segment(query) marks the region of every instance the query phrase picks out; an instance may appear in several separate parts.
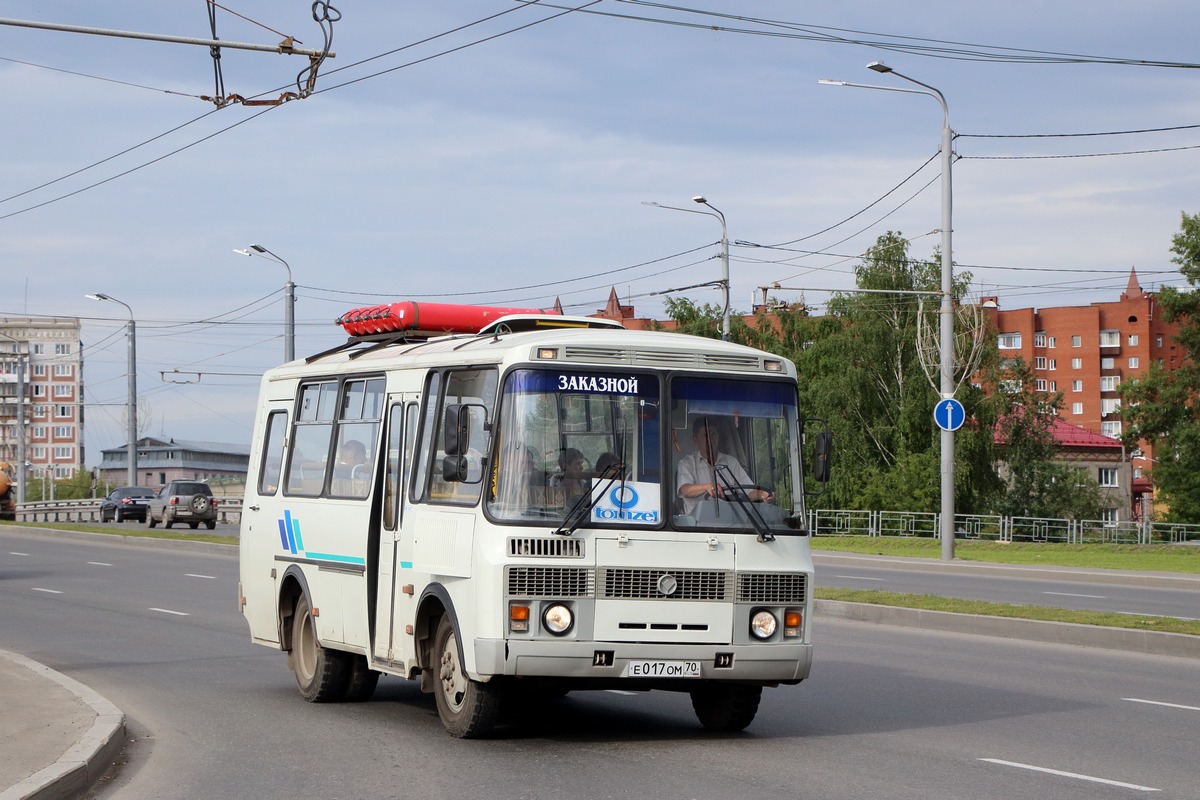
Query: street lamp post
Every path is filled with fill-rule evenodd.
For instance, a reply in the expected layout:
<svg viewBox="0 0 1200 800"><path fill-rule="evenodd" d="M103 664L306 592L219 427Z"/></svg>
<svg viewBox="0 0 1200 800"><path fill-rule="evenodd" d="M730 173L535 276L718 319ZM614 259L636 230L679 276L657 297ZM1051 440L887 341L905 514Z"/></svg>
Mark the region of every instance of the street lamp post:
<svg viewBox="0 0 1200 800"><path fill-rule="evenodd" d="M129 313L129 320L127 326L128 358L127 447L127 479L130 486L138 486L137 475L137 397L136 374L136 327L132 310L128 304L102 293L86 294L88 299L113 302L124 306Z"/></svg>
<svg viewBox="0 0 1200 800"><path fill-rule="evenodd" d="M704 196L694 196L693 201L699 204L707 206L712 211L701 211L694 209L661 205L655 202L648 202L643 204L666 209L701 214L718 218L722 228L721 247L722 277L721 284L723 291L722 333L721 337L722 341L730 341L731 328L730 323L730 288L729 265L729 247L726 222L724 214L718 209L710 204Z"/></svg>
<svg viewBox="0 0 1200 800"><path fill-rule="evenodd" d="M17 505L23 505L26 499L26 489L25 485L27 472L26 461L27 457L25 428L26 424L25 407L26 394L25 381L25 360L28 355L20 352L21 341L0 332L0 336L13 342L16 360L17 424Z"/></svg>
<svg viewBox="0 0 1200 800"><path fill-rule="evenodd" d="M924 88L917 90L893 87L824 80L819 83L927 95L937 100L943 111L943 122L940 144L941 178L941 297L939 316L940 391L942 400L953 398L955 388L954 381L953 277L952 258L952 151L953 131L950 126L948 105L942 92L932 86L897 72L878 60L867 65L868 69L881 74L890 74ZM955 463L954 458L954 431L942 428L940 440L941 514L939 529L942 559L950 560L954 559L955 513L954 484Z"/></svg>
<svg viewBox="0 0 1200 800"><path fill-rule="evenodd" d="M294 316L295 304L295 287L290 266L286 261L263 246L258 244L252 244L246 249L235 249L234 252L249 256L260 255L281 265L287 270L287 281L285 285L285 337L284 342L285 362L291 362L295 357L295 320Z"/></svg>

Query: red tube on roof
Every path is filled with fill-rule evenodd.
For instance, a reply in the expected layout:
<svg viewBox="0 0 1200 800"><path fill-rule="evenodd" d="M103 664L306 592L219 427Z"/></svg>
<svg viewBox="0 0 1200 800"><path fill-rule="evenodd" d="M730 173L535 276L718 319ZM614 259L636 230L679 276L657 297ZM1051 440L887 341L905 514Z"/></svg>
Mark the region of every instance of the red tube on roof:
<svg viewBox="0 0 1200 800"><path fill-rule="evenodd" d="M351 336L366 336L383 333L410 331L421 331L435 333L475 333L501 317L515 315L557 315L562 313L552 309L519 308L430 303L418 303L409 301L362 307L350 310L335 321Z"/></svg>

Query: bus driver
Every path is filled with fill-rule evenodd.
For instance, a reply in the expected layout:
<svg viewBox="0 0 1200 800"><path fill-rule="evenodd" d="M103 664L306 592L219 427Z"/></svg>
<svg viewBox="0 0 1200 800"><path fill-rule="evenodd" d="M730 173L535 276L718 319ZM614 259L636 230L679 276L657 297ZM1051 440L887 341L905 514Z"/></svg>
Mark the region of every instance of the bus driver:
<svg viewBox="0 0 1200 800"><path fill-rule="evenodd" d="M693 423L692 436L696 448L693 453L681 459L678 466L678 494L682 501L684 515L692 515L700 500L707 498L726 498L726 486L744 487L747 498L754 502L769 501L775 497L770 491L758 488L751 488L754 484L740 463L734 456L720 451L720 434L718 425L708 417L697 417ZM721 475L714 475L714 465L720 469Z"/></svg>

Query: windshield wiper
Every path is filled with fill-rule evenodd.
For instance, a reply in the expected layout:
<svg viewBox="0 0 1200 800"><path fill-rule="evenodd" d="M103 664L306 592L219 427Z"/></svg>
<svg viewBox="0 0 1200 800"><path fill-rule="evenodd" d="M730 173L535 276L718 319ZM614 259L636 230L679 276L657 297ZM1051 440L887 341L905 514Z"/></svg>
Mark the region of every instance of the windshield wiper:
<svg viewBox="0 0 1200 800"><path fill-rule="evenodd" d="M600 492L596 492L594 487L589 487L589 491L581 495L572 506L565 516L562 524L555 530L553 534L568 536L574 533L590 515L593 508L611 487L617 476L621 475L623 484L624 464L611 464L595 479L599 482L607 477L608 481Z"/></svg>
<svg viewBox="0 0 1200 800"><path fill-rule="evenodd" d="M743 511L758 535L758 541L763 542L774 541L775 537L766 524L758 510L750 500L748 491L733 483L731 479L731 471L729 465L714 465L713 470L714 476L719 479L725 492L726 498L731 498Z"/></svg>

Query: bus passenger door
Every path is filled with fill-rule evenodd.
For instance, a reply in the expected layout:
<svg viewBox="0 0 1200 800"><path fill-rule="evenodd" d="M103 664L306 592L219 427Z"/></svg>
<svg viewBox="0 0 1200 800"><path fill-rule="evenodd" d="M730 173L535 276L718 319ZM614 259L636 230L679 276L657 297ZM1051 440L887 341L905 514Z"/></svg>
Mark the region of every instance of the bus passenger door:
<svg viewBox="0 0 1200 800"><path fill-rule="evenodd" d="M405 403L402 396L392 396L387 411L385 436L386 446L385 462L382 478L382 514L379 529L379 573L377 585L375 632L373 654L378 660L405 661L407 639L404 632L407 616L404 610L413 599L403 592L406 551L404 539L411 541L411 532L406 537L404 529L404 493L405 479L411 466L413 443L416 431L417 407L415 402Z"/></svg>

